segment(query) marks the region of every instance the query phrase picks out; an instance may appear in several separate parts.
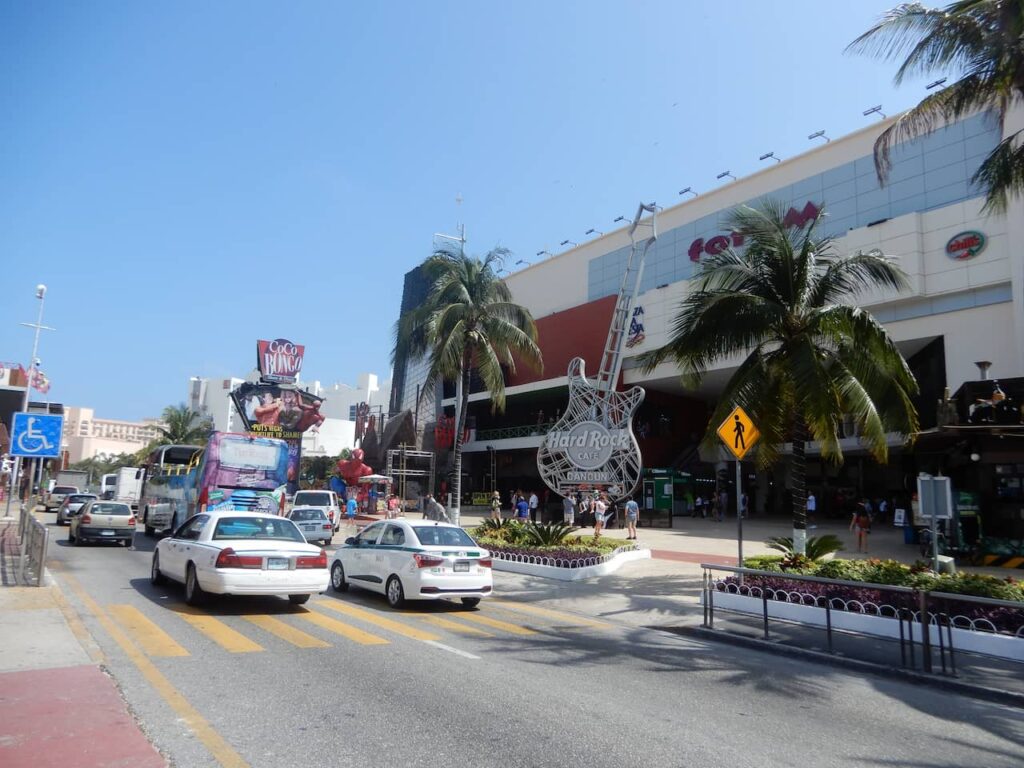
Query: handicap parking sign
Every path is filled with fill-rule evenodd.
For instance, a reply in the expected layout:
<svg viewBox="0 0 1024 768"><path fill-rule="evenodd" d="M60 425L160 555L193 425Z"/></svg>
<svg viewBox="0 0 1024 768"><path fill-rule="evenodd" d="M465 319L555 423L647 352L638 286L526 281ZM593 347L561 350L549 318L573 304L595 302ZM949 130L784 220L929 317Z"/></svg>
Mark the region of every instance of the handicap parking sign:
<svg viewBox="0 0 1024 768"><path fill-rule="evenodd" d="M52 415L18 412L14 414L10 455L28 458L56 458L60 456L63 419L63 415Z"/></svg>

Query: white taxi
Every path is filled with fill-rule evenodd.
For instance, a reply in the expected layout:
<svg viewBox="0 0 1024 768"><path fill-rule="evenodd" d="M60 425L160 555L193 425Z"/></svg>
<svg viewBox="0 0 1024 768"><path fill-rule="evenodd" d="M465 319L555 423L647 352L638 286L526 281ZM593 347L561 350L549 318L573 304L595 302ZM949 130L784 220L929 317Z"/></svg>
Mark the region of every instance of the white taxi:
<svg viewBox="0 0 1024 768"><path fill-rule="evenodd" d="M307 543L301 531L290 520L274 515L235 511L200 513L186 521L170 536L157 542L151 565L151 582L156 586L170 579L185 584L185 601L192 606L203 603L209 594L228 595L287 595L292 604L306 603L311 595L325 591L329 583L328 562L325 550Z"/></svg>
<svg viewBox="0 0 1024 768"><path fill-rule="evenodd" d="M388 520L374 523L346 541L333 555L330 573L331 586L337 591L346 591L351 584L384 594L392 607L399 607L407 600L460 599L466 607L473 607L493 592L492 561L489 552L483 549L459 526L431 521Z"/></svg>

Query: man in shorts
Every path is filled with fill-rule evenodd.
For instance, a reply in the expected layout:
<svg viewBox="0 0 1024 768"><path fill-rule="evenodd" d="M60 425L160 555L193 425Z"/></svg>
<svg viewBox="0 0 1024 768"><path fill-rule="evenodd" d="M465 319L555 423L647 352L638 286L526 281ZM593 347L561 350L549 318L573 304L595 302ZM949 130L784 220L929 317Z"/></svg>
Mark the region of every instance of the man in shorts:
<svg viewBox="0 0 1024 768"><path fill-rule="evenodd" d="M516 513L519 522L525 524L529 519L529 504L524 497L520 495L515 505Z"/></svg>
<svg viewBox="0 0 1024 768"><path fill-rule="evenodd" d="M358 504L353 494L346 502L346 512L347 524L351 526L355 526L355 520Z"/></svg>
<svg viewBox="0 0 1024 768"><path fill-rule="evenodd" d="M576 500L569 492L563 499L563 520L566 525L574 526L576 507Z"/></svg>
<svg viewBox="0 0 1024 768"><path fill-rule="evenodd" d="M635 499L631 498L625 503L625 511L627 523L627 539L636 540L637 536L636 528L639 514L639 507Z"/></svg>

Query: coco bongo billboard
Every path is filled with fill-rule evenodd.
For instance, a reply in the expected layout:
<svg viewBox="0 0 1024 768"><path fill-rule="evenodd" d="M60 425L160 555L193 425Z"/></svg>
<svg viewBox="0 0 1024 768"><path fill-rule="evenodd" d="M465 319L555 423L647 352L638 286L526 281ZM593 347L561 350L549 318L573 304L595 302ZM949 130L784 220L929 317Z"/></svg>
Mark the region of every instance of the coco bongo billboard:
<svg viewBox="0 0 1024 768"><path fill-rule="evenodd" d="M304 345L298 345L286 339L276 339L272 341L258 340L257 345L257 366L262 380L289 383L294 383L301 369L304 355Z"/></svg>

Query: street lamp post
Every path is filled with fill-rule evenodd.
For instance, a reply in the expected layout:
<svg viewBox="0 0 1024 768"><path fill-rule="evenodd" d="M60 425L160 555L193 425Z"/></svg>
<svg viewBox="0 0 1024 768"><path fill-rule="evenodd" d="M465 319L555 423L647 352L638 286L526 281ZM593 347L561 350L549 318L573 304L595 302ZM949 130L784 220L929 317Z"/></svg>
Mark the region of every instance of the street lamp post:
<svg viewBox="0 0 1024 768"><path fill-rule="evenodd" d="M36 323L21 323L23 326L35 328L33 345L21 412L27 412L30 398L30 391L39 363L37 359L40 331L44 329L49 330L53 329L42 325L44 306L44 301L47 288L44 284L38 284L36 288L36 297L39 301L39 309ZM11 483L7 501L6 516L10 516L11 501L20 478L21 456L16 456L14 467L11 477Z"/></svg>

